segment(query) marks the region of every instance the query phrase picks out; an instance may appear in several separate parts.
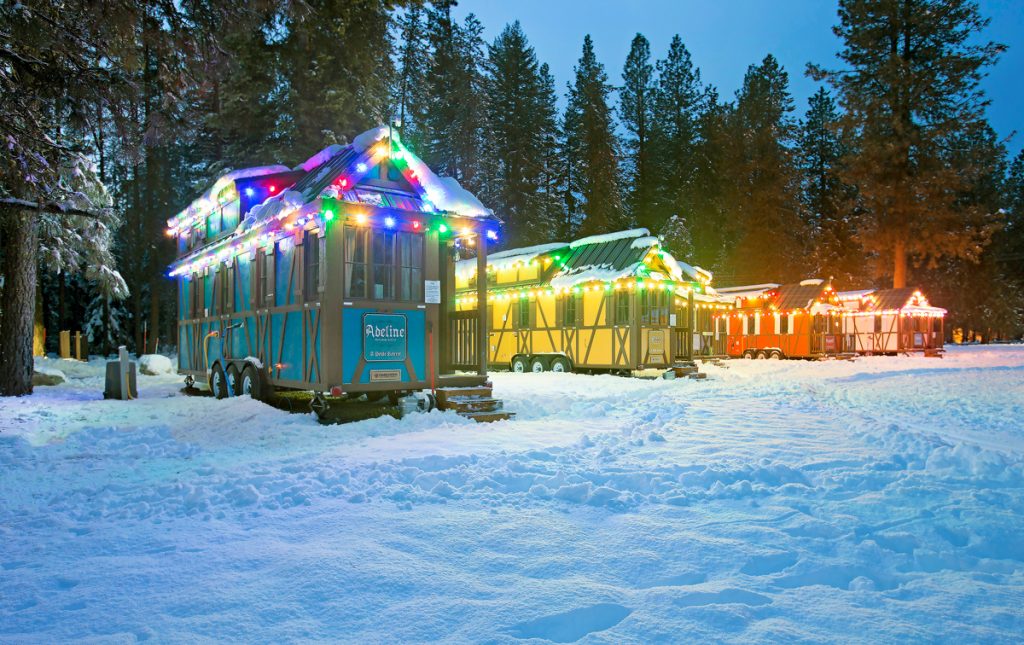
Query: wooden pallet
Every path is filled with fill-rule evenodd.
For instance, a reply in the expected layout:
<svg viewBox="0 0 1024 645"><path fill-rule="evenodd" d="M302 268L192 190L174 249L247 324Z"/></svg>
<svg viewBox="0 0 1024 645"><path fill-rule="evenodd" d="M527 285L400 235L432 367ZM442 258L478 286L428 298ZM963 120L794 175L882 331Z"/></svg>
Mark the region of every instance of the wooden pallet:
<svg viewBox="0 0 1024 645"><path fill-rule="evenodd" d="M437 408L443 410L454 410L460 415L478 422L489 422L512 419L516 413L503 410L503 401L493 398L493 388L491 382L477 386L455 387L441 387L436 390Z"/></svg>

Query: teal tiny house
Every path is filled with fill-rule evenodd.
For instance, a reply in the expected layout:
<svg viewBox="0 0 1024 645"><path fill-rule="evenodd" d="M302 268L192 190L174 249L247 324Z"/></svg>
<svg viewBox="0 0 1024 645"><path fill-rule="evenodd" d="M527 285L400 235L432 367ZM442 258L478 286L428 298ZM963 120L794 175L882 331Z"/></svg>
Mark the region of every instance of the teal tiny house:
<svg viewBox="0 0 1024 645"><path fill-rule="evenodd" d="M219 178L207 192L168 222L168 234L177 237L179 256L169 273L178 283L179 370L189 381L206 380L217 397L248 393L261 399L274 389L300 389L322 394L378 393L391 395L449 385L474 386L486 381L487 352L476 345L486 340L477 333L469 362L462 350L454 363L447 339L451 325L465 326L464 316L454 317L454 265L459 245L475 246L480 264L485 264L487 243L498 239L499 220L453 179L439 177L402 144L396 132L385 126L363 133L348 146L332 145L295 168L271 166L238 170Z"/></svg>

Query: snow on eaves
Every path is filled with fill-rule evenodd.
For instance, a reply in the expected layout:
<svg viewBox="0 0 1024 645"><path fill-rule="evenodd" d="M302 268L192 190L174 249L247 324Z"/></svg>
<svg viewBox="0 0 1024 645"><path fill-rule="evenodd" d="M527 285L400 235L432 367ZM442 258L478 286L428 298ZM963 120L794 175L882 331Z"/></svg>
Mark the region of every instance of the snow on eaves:
<svg viewBox="0 0 1024 645"><path fill-rule="evenodd" d="M245 215L237 230L242 231L250 229L259 222L282 217L298 208L302 207L307 202L301 192L291 190L287 190L274 197L268 199L250 209Z"/></svg>
<svg viewBox="0 0 1024 645"><path fill-rule="evenodd" d="M728 287L716 287L716 290L719 294L731 297L738 297L747 298L756 295L761 295L765 292L771 289L777 288L781 285L777 283L765 283L761 284L747 285Z"/></svg>
<svg viewBox="0 0 1024 645"><path fill-rule="evenodd" d="M623 268L617 269L606 264L602 265L593 265L579 268L571 272L560 274L552 278L550 283L553 288L570 288L576 285L594 281L612 281L632 276L643 263L637 262Z"/></svg>
<svg viewBox="0 0 1024 645"><path fill-rule="evenodd" d="M277 164L236 169L223 174L216 179L213 183L204 193L194 200L183 210L167 221L168 226L174 226L177 219L187 217L191 214L206 212L213 204L219 194L230 184L238 180L286 172L290 170L287 166Z"/></svg>

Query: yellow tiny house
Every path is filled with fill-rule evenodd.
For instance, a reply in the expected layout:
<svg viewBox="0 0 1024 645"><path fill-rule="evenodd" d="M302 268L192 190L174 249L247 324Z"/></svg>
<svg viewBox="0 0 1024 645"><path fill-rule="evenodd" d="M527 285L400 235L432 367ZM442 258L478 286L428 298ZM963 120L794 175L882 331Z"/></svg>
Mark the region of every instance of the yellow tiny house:
<svg viewBox="0 0 1024 645"><path fill-rule="evenodd" d="M710 354L714 349L702 340L712 331L710 317L697 314L715 308L727 309L710 288L711 273L675 260L645 228L589 237L569 243L554 243L490 253L487 266L488 350L490 363L517 371L600 371L633 372L653 368L666 368L697 353ZM478 309L476 259L460 260L456 270L456 309L467 314ZM458 347L460 330L453 326L451 342ZM708 329L697 328L706 321Z"/></svg>

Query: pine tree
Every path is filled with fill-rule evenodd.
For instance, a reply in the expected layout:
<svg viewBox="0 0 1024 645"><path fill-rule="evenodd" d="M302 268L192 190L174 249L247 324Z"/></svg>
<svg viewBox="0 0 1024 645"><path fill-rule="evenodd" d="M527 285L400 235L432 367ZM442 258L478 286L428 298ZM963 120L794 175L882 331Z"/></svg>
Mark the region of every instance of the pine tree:
<svg viewBox="0 0 1024 645"><path fill-rule="evenodd" d="M797 179L792 150L795 126L792 115L793 101L788 89L788 75L770 53L759 65L750 65L738 93L735 107L726 118L732 141L727 150L728 211L732 219L730 266L740 282L762 282L768 280L788 280L806 276L807 267L801 256L804 234L798 214Z"/></svg>
<svg viewBox="0 0 1024 645"><path fill-rule="evenodd" d="M655 87L654 82L654 68L650 61L650 46L648 40L639 32L634 38L622 73L623 85L619 93L619 116L627 135L624 142L628 154L625 159L627 188L628 192L627 205L632 220L640 226L654 228L654 206L656 182L652 154L652 128L654 120Z"/></svg>
<svg viewBox="0 0 1024 645"><path fill-rule="evenodd" d="M678 215L684 217L691 224L696 246L702 249L714 246L711 242L716 223L705 211L697 212L696 205L701 196L697 186L697 177L701 161L699 153L701 115L706 106L707 91L702 87L699 70L693 66L690 53L677 34L672 40L666 58L657 62L658 75L654 102L652 151L655 165L659 170L656 176L656 210L652 217L651 225L657 228L669 217Z"/></svg>
<svg viewBox="0 0 1024 645"><path fill-rule="evenodd" d="M693 255L693 244L691 232L684 216L674 215L667 220L662 228L659 236L662 241L662 246L678 259L689 262Z"/></svg>
<svg viewBox="0 0 1024 645"><path fill-rule="evenodd" d="M839 114L835 101L826 89L820 88L809 100L807 110L799 128L796 151L801 181L801 206L802 216L809 234L806 256L813 259L813 269L816 275L836 278L838 284L853 285L865 274L865 262L853 226L853 196L850 189L840 179L840 165L845 149L839 126Z"/></svg>
<svg viewBox="0 0 1024 645"><path fill-rule="evenodd" d="M908 262L934 262L943 255L964 256L990 236L989 214L979 207L960 208L956 193L989 170L973 159L955 168L947 157L948 145L960 133L976 127L983 121L986 101L978 84L985 68L995 61L1002 47L991 42L978 42L978 34L988 25L973 0L840 0L839 23L833 31L844 43L839 56L847 68L833 71L812 65L808 70L815 78L827 80L836 90L845 113L844 126L856 135L856 143L845 164L844 180L857 187L862 216L858 232L865 247L889 261L894 286L906 285Z"/></svg>
<svg viewBox="0 0 1024 645"><path fill-rule="evenodd" d="M400 121L403 142L414 150L420 150L424 127L425 111L429 98L425 93L426 76L429 59L422 8L418 5L413 5L406 10L399 20L400 44L398 55L398 63L392 93L393 113Z"/></svg>
<svg viewBox="0 0 1024 645"><path fill-rule="evenodd" d="M542 71L519 22L507 26L489 48L486 82L487 104L488 108L486 154L492 161L493 171L484 187L484 196L489 198L488 203L506 222L505 235L510 245L534 243L549 239L552 231L545 187L545 156L555 136L556 116L546 68Z"/></svg>
<svg viewBox="0 0 1024 645"><path fill-rule="evenodd" d="M425 133L423 146L425 161L441 174L457 179L467 188L474 191L482 188L482 159L481 151L484 143L486 112L486 96L484 91L482 26L473 14L468 15L461 26L453 22L449 13L454 2L446 0L433 4L427 14L427 37L432 53L432 60L426 76L426 93L430 98L424 114Z"/></svg>
<svg viewBox="0 0 1024 645"><path fill-rule="evenodd" d="M583 217L578 233L587 235L612 231L626 224L618 181L618 154L611 109L608 103L608 96L611 90L603 67L596 58L591 37L587 35L584 40L582 55L575 69L575 82L569 89L565 120L565 133L568 164L573 166L569 174L568 189L579 202L579 209Z"/></svg>

